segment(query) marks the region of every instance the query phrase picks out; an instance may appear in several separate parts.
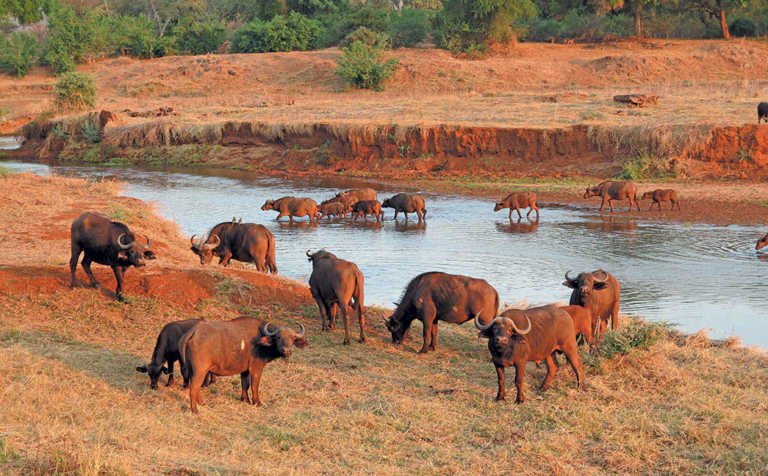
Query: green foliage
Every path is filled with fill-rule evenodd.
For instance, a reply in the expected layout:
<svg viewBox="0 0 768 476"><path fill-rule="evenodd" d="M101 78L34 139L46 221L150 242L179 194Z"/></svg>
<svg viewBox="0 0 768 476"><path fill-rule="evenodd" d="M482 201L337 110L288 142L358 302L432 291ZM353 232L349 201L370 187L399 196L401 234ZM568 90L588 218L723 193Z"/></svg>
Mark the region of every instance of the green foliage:
<svg viewBox="0 0 768 476"><path fill-rule="evenodd" d="M610 15L606 16L588 12L584 9L575 9L568 12L561 21L553 18L538 19L531 23L527 38L536 41L544 41L568 39L577 39L592 41L600 40L610 36L619 37L627 37L634 34L632 18L626 15Z"/></svg>
<svg viewBox="0 0 768 476"><path fill-rule="evenodd" d="M84 139L91 144L95 144L101 142L102 137L101 135L101 131L98 124L91 120L87 120L82 123L81 128L81 133Z"/></svg>
<svg viewBox="0 0 768 476"><path fill-rule="evenodd" d="M26 24L39 21L41 19L40 8L44 5L44 0L0 0L0 18L7 16L13 16L22 24Z"/></svg>
<svg viewBox="0 0 768 476"><path fill-rule="evenodd" d="M297 12L307 16L313 16L322 13L335 13L339 11L343 8L348 8L349 6L348 2L341 0L287 0L288 10Z"/></svg>
<svg viewBox="0 0 768 476"><path fill-rule="evenodd" d="M84 73L72 72L62 74L55 87L55 103L58 110L65 111L79 110L94 106L96 92L91 77Z"/></svg>
<svg viewBox="0 0 768 476"><path fill-rule="evenodd" d="M729 25L730 32L733 36L740 37L752 37L756 36L757 31L757 27L754 21L748 18L737 18Z"/></svg>
<svg viewBox="0 0 768 476"><path fill-rule="evenodd" d="M399 13L393 12L390 16L390 23L388 32L391 39L393 47L411 47L422 41L426 38L429 28L429 15L422 10L408 9L403 8Z"/></svg>
<svg viewBox="0 0 768 476"><path fill-rule="evenodd" d="M6 178L10 176L11 174L11 169L8 168L4 166L0 165L0 178Z"/></svg>
<svg viewBox="0 0 768 476"><path fill-rule="evenodd" d="M25 33L16 33L6 39L0 35L0 69L18 77L24 77L36 60L38 52L38 43L35 38Z"/></svg>
<svg viewBox="0 0 768 476"><path fill-rule="evenodd" d="M108 54L126 54L142 58L162 57L173 52L174 39L167 37L158 38L155 32L155 25L142 14L136 17L130 16L113 15L103 18L100 24L103 32L103 51Z"/></svg>
<svg viewBox="0 0 768 476"><path fill-rule="evenodd" d="M623 170L619 173L618 178L627 180L650 179L677 177L680 173L677 167L677 163L673 161L669 161L654 157L649 154L641 154L633 159L627 160L624 165Z"/></svg>
<svg viewBox="0 0 768 476"><path fill-rule="evenodd" d="M338 46L345 47L349 46L353 43L358 41L372 47L376 47L382 49L387 49L391 47L390 37L384 33L374 31L364 26L361 26L346 36Z"/></svg>
<svg viewBox="0 0 768 476"><path fill-rule="evenodd" d="M668 334L671 324L665 322L657 323L653 323L633 320L626 326L618 331L609 330L605 333L598 349L599 355L604 358L611 358L617 355L625 355L629 353L633 350L643 350L648 348L657 342L663 337Z"/></svg>
<svg viewBox="0 0 768 476"><path fill-rule="evenodd" d="M98 28L96 14L91 10L85 9L77 12L69 5L59 0L51 0L50 7L48 32L49 36L44 55L45 62L51 66L56 74L61 74L73 70L76 64L82 62L88 54L93 52L97 43L97 36Z"/></svg>
<svg viewBox="0 0 768 476"><path fill-rule="evenodd" d="M190 21L173 30L176 37L176 45L180 51L188 52L195 55L215 52L226 39L226 31L224 25L220 23L194 21Z"/></svg>
<svg viewBox="0 0 768 476"><path fill-rule="evenodd" d="M531 0L443 0L444 9L438 13L433 24L435 31L438 46L456 51L462 51L490 41L505 42L511 38L513 23L532 19L536 17L536 7Z"/></svg>
<svg viewBox="0 0 768 476"><path fill-rule="evenodd" d="M249 22L257 19L267 21L279 14L285 14L283 0L215 0L208 3L208 8L213 12L213 16L225 22L233 21L236 22Z"/></svg>
<svg viewBox="0 0 768 476"><path fill-rule="evenodd" d="M256 20L241 27L233 35L231 51L235 53L268 52L302 50L307 50L320 47L321 27L318 21L306 17L296 12L291 12L288 17L277 16L268 22Z"/></svg>
<svg viewBox="0 0 768 476"><path fill-rule="evenodd" d="M392 76L397 69L399 64L398 59L390 59L383 63L379 58L381 50L358 41L343 49L344 53L337 61L337 74L357 88L382 90L381 83Z"/></svg>

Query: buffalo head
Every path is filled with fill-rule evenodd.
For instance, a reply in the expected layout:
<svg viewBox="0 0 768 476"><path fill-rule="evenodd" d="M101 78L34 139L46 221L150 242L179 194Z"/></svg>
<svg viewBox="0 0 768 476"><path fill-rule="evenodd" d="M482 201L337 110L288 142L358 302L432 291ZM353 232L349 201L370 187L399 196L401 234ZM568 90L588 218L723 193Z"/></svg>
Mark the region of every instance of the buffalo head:
<svg viewBox="0 0 768 476"><path fill-rule="evenodd" d="M649 191L648 192L644 192L641 197L642 200L653 198L653 192Z"/></svg>
<svg viewBox="0 0 768 476"><path fill-rule="evenodd" d="M262 205L261 209L264 210L270 210L274 209L274 200L268 200Z"/></svg>
<svg viewBox="0 0 768 476"><path fill-rule="evenodd" d="M524 329L519 329L511 317L501 315L496 317L486 325L482 325L479 320L480 312L475 317L474 322L476 327L481 331L479 336L489 338L493 347L501 351L509 345L513 337L525 335L529 333L532 327L530 319L524 311L519 311L527 321L527 327Z"/></svg>
<svg viewBox="0 0 768 476"><path fill-rule="evenodd" d="M271 349L277 353L280 357L288 358L291 354L292 346L302 348L309 344L305 337L305 329L303 325L299 323L300 331L297 332L287 327L279 327L269 322L261 325L261 335L257 339L257 344L264 348Z"/></svg>
<svg viewBox="0 0 768 476"><path fill-rule="evenodd" d="M768 245L768 233L761 238L757 241L756 246L756 250L759 250L767 245Z"/></svg>
<svg viewBox="0 0 768 476"><path fill-rule="evenodd" d="M195 235L193 235L190 240L191 247L190 248L195 254L199 256L201 265L209 264L213 256L213 251L221 244L221 240L218 235L213 235L215 242L209 242L211 237L204 241L202 240L196 244L195 239Z"/></svg>
<svg viewBox="0 0 768 476"><path fill-rule="evenodd" d="M390 208L394 208L394 205L392 205L391 200L390 198L386 198L381 204L382 207Z"/></svg>
<svg viewBox="0 0 768 476"><path fill-rule="evenodd" d="M590 295L595 290L606 288L609 275L603 270L598 270L591 273L581 273L576 277L572 279L569 275L570 271L565 273L565 280L562 284L575 290L577 290L582 298Z"/></svg>
<svg viewBox="0 0 768 476"><path fill-rule="evenodd" d="M157 383L159 378L162 374L169 374L169 369L164 365L158 365L151 363L144 366L140 366L136 367L137 372L146 373L149 375L151 383L151 388L156 391L158 387Z"/></svg>
<svg viewBox="0 0 768 476"><path fill-rule="evenodd" d="M494 212L495 212L505 208L505 206L503 202L497 202L495 203Z"/></svg>
<svg viewBox="0 0 768 476"><path fill-rule="evenodd" d="M587 187L583 196L584 199L600 195L600 187L594 186L589 186L591 187Z"/></svg>
<svg viewBox="0 0 768 476"><path fill-rule="evenodd" d="M140 267L145 265L144 260L149 260L156 259L156 256L150 248L152 243L149 238L145 236L147 243L145 245L133 239L129 234L121 233L117 238L116 243L120 249L118 256L118 264L122 266L131 266Z"/></svg>
<svg viewBox="0 0 768 476"><path fill-rule="evenodd" d="M404 341L407 336L409 326L400 321L396 319L394 314L387 319L386 318L385 324L387 328L391 334L393 344L399 345Z"/></svg>

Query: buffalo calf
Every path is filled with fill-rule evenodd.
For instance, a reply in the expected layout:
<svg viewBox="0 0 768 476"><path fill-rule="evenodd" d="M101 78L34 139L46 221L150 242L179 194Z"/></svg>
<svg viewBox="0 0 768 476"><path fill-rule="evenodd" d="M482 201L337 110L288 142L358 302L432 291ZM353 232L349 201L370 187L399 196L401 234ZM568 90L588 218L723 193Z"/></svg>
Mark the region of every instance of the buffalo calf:
<svg viewBox="0 0 768 476"><path fill-rule="evenodd" d="M517 211L519 218L522 218L520 208L530 208L526 216L528 218L532 211L536 210L536 219L539 220L539 209L536 203L536 196L535 192L513 192L508 195L502 200L495 203L494 212L501 210L505 208L509 208L509 220L512 221L512 215L513 211Z"/></svg>
<svg viewBox="0 0 768 476"><path fill-rule="evenodd" d="M396 220L399 212L404 212L406 221L408 220L408 213L416 213L418 217L418 221L425 219L427 211L424 198L418 194L409 194L401 193L384 200L381 204L382 208L394 208L395 210L394 219Z"/></svg>
<svg viewBox="0 0 768 476"><path fill-rule="evenodd" d="M661 211L661 202L670 202L671 206L670 210L674 210L675 206L680 210L680 201L677 192L673 189L657 189L655 190L646 192L642 194L642 199L652 199L652 203L650 205L648 210L650 211L654 205L658 205L658 210Z"/></svg>
<svg viewBox="0 0 768 476"><path fill-rule="evenodd" d="M366 221L368 215L374 216L379 224L383 218L383 212L381 208L381 204L376 200L363 200L355 203L352 208L353 221L362 216Z"/></svg>

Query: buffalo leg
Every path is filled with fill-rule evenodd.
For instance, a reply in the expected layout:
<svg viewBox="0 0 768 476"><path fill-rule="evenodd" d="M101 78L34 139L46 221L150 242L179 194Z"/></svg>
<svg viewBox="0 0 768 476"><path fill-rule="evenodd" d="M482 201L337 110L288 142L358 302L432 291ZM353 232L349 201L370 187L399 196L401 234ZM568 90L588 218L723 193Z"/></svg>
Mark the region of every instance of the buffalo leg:
<svg viewBox="0 0 768 476"><path fill-rule="evenodd" d="M320 297L312 293L314 299L318 307L319 312L321 319L322 332L327 330L327 313L326 308L324 302L320 298Z"/></svg>
<svg viewBox="0 0 768 476"><path fill-rule="evenodd" d="M525 373L525 361L521 362L516 362L515 365L516 372L515 381L517 392L516 403L523 403L525 399L523 385Z"/></svg>
<svg viewBox="0 0 768 476"><path fill-rule="evenodd" d="M436 309L432 303L425 303L422 309L423 335L424 342L422 348L418 353L424 353L428 352L431 346L432 332L433 326L436 321Z"/></svg>
<svg viewBox="0 0 768 476"><path fill-rule="evenodd" d="M327 308L328 317L329 321L329 330L335 330L335 324L338 307L336 303L335 302L330 304Z"/></svg>
<svg viewBox="0 0 768 476"><path fill-rule="evenodd" d="M602 197L601 206L600 205L599 211L602 211L606 202L606 198L604 197Z"/></svg>
<svg viewBox="0 0 768 476"><path fill-rule="evenodd" d="M618 298L611 312L611 328L614 330L618 329L619 306L619 303Z"/></svg>
<svg viewBox="0 0 768 476"><path fill-rule="evenodd" d="M223 255L222 255L220 260L220 264L226 267L228 266L232 257L232 255L231 251L227 250L225 250Z"/></svg>
<svg viewBox="0 0 768 476"><path fill-rule="evenodd" d="M117 284L116 290L115 292L117 300L122 301L124 300L122 294L122 289L123 279L122 274L118 266L112 266L113 272L116 278Z"/></svg>
<svg viewBox="0 0 768 476"><path fill-rule="evenodd" d="M245 371L240 374L241 380L241 395L240 400L248 403L252 403L249 395L249 391L251 384L249 371Z"/></svg>
<svg viewBox="0 0 768 476"><path fill-rule="evenodd" d="M360 342L363 343L366 341L365 332L365 317L364 313L363 304L361 300L355 302L355 308L358 314L359 325L360 331Z"/></svg>
<svg viewBox="0 0 768 476"><path fill-rule="evenodd" d="M496 368L498 385L498 393L497 391L496 401L501 401L505 400L506 393L505 390L505 371L503 366L497 365L494 367Z"/></svg>
<svg viewBox="0 0 768 476"><path fill-rule="evenodd" d="M517 212L519 220L520 218L521 220L522 216L520 209L516 206L515 207L515 211Z"/></svg>
<svg viewBox="0 0 768 476"><path fill-rule="evenodd" d="M167 361L168 373L168 380L166 386L172 386L174 382L174 373L175 359L171 359Z"/></svg>
<svg viewBox="0 0 768 476"><path fill-rule="evenodd" d="M612 199L608 199L607 202L609 206L611 214L612 212L613 214L614 210L612 203Z"/></svg>
<svg viewBox="0 0 768 476"><path fill-rule="evenodd" d="M71 246L70 273L71 271L71 287L75 287L76 281L75 279L76 269L80 254L82 253L80 246L73 242Z"/></svg>
<svg viewBox="0 0 768 476"><path fill-rule="evenodd" d="M540 388L541 391L548 389L556 373L559 368L554 358L554 351L552 355L547 356L546 360L547 368L547 373L545 378Z"/></svg>
<svg viewBox="0 0 768 476"><path fill-rule="evenodd" d="M577 389L584 390L584 377L582 361L578 353L578 347L574 342L562 347L567 360L576 375L577 381Z"/></svg>
<svg viewBox="0 0 768 476"><path fill-rule="evenodd" d="M433 325L432 328L432 336L430 345L429 349L433 351L437 350L437 342L438 320L435 320Z"/></svg>
<svg viewBox="0 0 768 476"><path fill-rule="evenodd" d="M200 394L201 388L207 372L201 371L196 371L190 377L189 387L190 395L190 405L192 413L198 413L198 404L203 404Z"/></svg>
<svg viewBox="0 0 768 476"><path fill-rule="evenodd" d="M343 343L345 345L350 345L350 325L349 314L348 303L339 303L338 306L341 310L342 318L344 319L345 337Z"/></svg>
<svg viewBox="0 0 768 476"><path fill-rule="evenodd" d="M398 212L397 208L396 210L395 208L394 220L397 220Z"/></svg>
<svg viewBox="0 0 768 476"><path fill-rule="evenodd" d="M82 260L81 265L89 278L90 282L90 287L94 288L99 286L99 284L95 278L91 269L90 265L92 261L86 254Z"/></svg>
<svg viewBox="0 0 768 476"><path fill-rule="evenodd" d="M510 207L509 210L509 221L512 222L513 220L513 211L514 211L512 207Z"/></svg>
<svg viewBox="0 0 768 476"><path fill-rule="evenodd" d="M252 395L251 404L261 406L261 402L259 396L259 386L262 373L265 363L264 361L255 358L249 369L250 376L251 392Z"/></svg>
<svg viewBox="0 0 768 476"><path fill-rule="evenodd" d="M404 211L405 219L406 223L408 220L408 212L406 211Z"/></svg>

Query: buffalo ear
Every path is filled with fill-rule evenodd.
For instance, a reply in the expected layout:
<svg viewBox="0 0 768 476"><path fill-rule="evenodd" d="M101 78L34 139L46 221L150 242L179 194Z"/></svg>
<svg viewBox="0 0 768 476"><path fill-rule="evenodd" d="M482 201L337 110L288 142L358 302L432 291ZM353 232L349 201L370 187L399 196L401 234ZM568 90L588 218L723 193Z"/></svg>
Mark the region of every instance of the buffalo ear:
<svg viewBox="0 0 768 476"><path fill-rule="evenodd" d="M200 253L198 249L196 247L192 246L190 248L191 252L192 251L197 255L201 254Z"/></svg>
<svg viewBox="0 0 768 476"><path fill-rule="evenodd" d="M562 283L562 284L567 287L574 289L578 288L577 287L577 281L567 280Z"/></svg>
<svg viewBox="0 0 768 476"><path fill-rule="evenodd" d="M147 259L151 260L156 259L156 255L150 250L145 250L143 253L144 258Z"/></svg>
<svg viewBox="0 0 768 476"><path fill-rule="evenodd" d="M595 282L593 286L594 289L602 289L606 287L608 283L604 282Z"/></svg>
<svg viewBox="0 0 768 476"><path fill-rule="evenodd" d="M302 337L301 337L294 339L294 345L299 348L302 348L308 345L310 345L309 344L308 340Z"/></svg>
<svg viewBox="0 0 768 476"><path fill-rule="evenodd" d="M258 344L263 346L267 346L267 347L271 345L271 340L269 336L264 335L259 338L258 339Z"/></svg>
<svg viewBox="0 0 768 476"><path fill-rule="evenodd" d="M136 369L139 372L143 373L147 373L148 371L147 367L145 366L137 366Z"/></svg>
<svg viewBox="0 0 768 476"><path fill-rule="evenodd" d="M165 374L169 374L170 372L168 368L164 366L164 367L161 368L161 371Z"/></svg>

